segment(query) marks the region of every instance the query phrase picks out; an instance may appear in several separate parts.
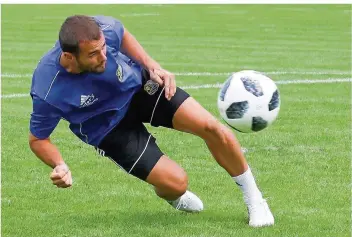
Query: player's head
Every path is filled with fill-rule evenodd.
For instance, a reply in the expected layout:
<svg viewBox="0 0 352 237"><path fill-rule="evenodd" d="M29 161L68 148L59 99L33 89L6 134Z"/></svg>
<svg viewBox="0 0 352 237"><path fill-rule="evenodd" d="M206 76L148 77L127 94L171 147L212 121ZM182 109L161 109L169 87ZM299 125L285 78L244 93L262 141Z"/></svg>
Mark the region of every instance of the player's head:
<svg viewBox="0 0 352 237"><path fill-rule="evenodd" d="M106 59L106 51L105 38L99 26L92 17L81 15L75 15L67 18L62 25L59 34L59 42L65 58L81 72L87 71L92 72L103 72L105 69Z"/></svg>

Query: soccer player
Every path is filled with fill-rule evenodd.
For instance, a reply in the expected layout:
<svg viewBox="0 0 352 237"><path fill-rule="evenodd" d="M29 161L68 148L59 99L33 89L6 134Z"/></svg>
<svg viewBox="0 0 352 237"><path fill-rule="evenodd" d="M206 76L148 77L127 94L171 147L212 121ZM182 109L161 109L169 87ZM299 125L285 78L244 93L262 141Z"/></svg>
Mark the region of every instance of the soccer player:
<svg viewBox="0 0 352 237"><path fill-rule="evenodd" d="M149 56L131 33L114 17L98 16L94 17L78 15L67 18L62 25L59 34L59 41L42 57L33 74L31 92L33 107L30 122L29 144L32 151L46 164L53 168L50 178L56 187L65 188L72 186L71 171L50 139L50 135L62 117L70 123L69 129L82 141L95 147L101 155L108 157L128 173L154 186L156 195L164 199L176 209L189 212L198 212L203 210L203 203L196 195L187 190L188 182L186 173L179 165L169 158L159 149L153 136L148 132L143 123L148 123L156 127L161 126L196 135L203 139L216 160L228 173L241 190L248 209L250 226L257 227L274 225L274 218L266 202L258 188L238 142L231 131L216 119L186 92L176 86L174 75L163 68Z"/></svg>

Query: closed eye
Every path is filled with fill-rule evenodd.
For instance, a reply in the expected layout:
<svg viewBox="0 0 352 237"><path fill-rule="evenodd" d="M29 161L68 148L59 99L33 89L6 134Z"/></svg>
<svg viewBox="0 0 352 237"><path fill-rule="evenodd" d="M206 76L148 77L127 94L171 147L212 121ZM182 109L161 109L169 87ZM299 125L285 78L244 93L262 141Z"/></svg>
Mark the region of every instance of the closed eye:
<svg viewBox="0 0 352 237"><path fill-rule="evenodd" d="M95 50L97 51L94 51L88 54L88 58L89 56L90 58L97 54L99 50ZM106 45L106 42L104 42L104 44L102 46L101 50L105 50L104 49Z"/></svg>

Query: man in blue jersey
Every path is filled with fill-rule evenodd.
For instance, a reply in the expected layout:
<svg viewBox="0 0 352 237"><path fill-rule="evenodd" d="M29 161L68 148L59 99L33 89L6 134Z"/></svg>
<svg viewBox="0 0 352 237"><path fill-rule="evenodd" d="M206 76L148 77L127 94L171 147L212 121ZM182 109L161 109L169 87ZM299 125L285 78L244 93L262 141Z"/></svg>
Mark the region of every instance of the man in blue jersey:
<svg viewBox="0 0 352 237"><path fill-rule="evenodd" d="M58 42L40 61L33 75L31 91L33 106L30 122L29 144L33 152L45 163L53 168L50 178L57 187L66 188L72 185L71 171L50 139L50 135L62 117L69 122L71 131L82 141L95 147L101 155L108 157L128 173L154 186L156 194L164 199L176 209L189 212L198 212L203 210L203 203L196 195L187 190L188 183L187 176L183 169L160 150L153 136L148 132L143 123L149 123L153 126L161 126L197 135L205 141L214 158L228 173L241 190L248 209L250 226L257 227L274 225L274 218L266 202L258 188L238 142L232 132L218 121L186 92L176 86L174 75L164 69L148 55L131 33L117 20L111 17L99 16L93 17L77 15L67 18L61 26Z"/></svg>

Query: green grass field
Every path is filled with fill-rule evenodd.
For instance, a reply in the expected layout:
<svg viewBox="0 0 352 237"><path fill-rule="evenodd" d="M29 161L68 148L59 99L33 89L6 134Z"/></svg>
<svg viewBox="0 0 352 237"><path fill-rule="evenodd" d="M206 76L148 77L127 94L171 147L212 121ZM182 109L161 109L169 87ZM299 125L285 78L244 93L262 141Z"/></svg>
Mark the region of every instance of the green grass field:
<svg viewBox="0 0 352 237"><path fill-rule="evenodd" d="M151 237L270 236L315 236L346 237L351 235L351 172L351 82L338 82L338 79L351 80L351 7L346 5L3 5L1 24L2 116L1 146L2 174L1 206L2 210L1 236L12 237L45 237L146 236ZM204 201L205 211L194 215L177 212L162 200L155 197L151 187L119 170L110 160L98 156L91 147L80 142L69 130L66 122L61 122L51 137L72 169L75 184L69 189L58 189L50 183L49 175L51 170L32 154L28 146L28 126L31 108L29 93L32 72L41 56L54 44L62 21L71 14L110 15L119 18L161 65L177 74L178 85L183 86L222 83L230 72L248 69L263 71L277 81L282 101L281 109L278 120L269 128L257 134L236 134L243 147L248 149L247 157L260 187L268 201L276 218L276 226L259 229L250 228L247 224L247 213L239 190L227 174L214 161L201 139L190 135L163 129L150 128L162 150L183 167L189 175L190 189ZM218 88L186 90L206 108L219 118L216 106ZM324 80L331 83L315 83L303 84L296 80ZM289 80L296 84L279 84Z"/></svg>

